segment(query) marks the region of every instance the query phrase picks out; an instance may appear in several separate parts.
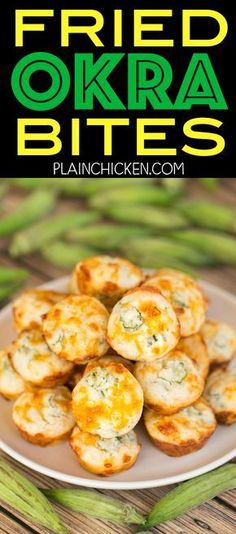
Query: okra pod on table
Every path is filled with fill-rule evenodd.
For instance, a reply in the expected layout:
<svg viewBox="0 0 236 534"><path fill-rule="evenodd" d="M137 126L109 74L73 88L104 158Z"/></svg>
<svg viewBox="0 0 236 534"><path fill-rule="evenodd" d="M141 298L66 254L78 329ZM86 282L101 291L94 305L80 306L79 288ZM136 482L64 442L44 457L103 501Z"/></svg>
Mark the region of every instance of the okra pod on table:
<svg viewBox="0 0 236 534"><path fill-rule="evenodd" d="M15 209L15 210L4 217L1 218L0 223L0 236L7 236L19 230L28 226L32 223L38 220L51 211L55 207L56 199L55 192L43 190L39 190L33 192L26 197Z"/></svg>
<svg viewBox="0 0 236 534"><path fill-rule="evenodd" d="M189 229L171 233L172 238L187 244L203 252L210 255L216 262L227 264L236 264L236 238L224 233L209 231L201 229Z"/></svg>
<svg viewBox="0 0 236 534"><path fill-rule="evenodd" d="M130 185L130 187L120 187L116 189L107 190L96 194L89 199L89 205L96 209L105 209L111 205L121 204L133 204L131 205L140 204L160 205L164 206L169 205L178 197L176 191L166 190L164 188L147 185L139 186L134 186Z"/></svg>
<svg viewBox="0 0 236 534"><path fill-rule="evenodd" d="M176 206L180 212L184 214L188 219L196 225L201 227L231 232L236 232L236 210L226 205L208 201L191 201L183 201Z"/></svg>
<svg viewBox="0 0 236 534"><path fill-rule="evenodd" d="M84 178L81 187L81 195L85 197L89 197L101 192L101 193L121 187L130 187L134 188L140 186L145 186L156 183L156 179L148 177L146 178L135 178L130 177L126 178Z"/></svg>
<svg viewBox="0 0 236 534"><path fill-rule="evenodd" d="M219 184L219 178L199 178L199 180L203 186L211 192L216 190Z"/></svg>
<svg viewBox="0 0 236 534"><path fill-rule="evenodd" d="M56 178L9 178L9 183L17 187L28 190L43 189L49 189L61 192L67 196L80 196L80 187L83 181L83 178L60 178L54 177Z"/></svg>
<svg viewBox="0 0 236 534"><path fill-rule="evenodd" d="M141 525L145 523L145 518L130 505L116 499L101 494L95 491L83 489L69 489L63 488L61 489L50 489L42 490L47 497L73 511L81 513L95 518L113 522L120 525L132 524Z"/></svg>
<svg viewBox="0 0 236 534"><path fill-rule="evenodd" d="M169 238L155 237L150 237L148 236L144 238L140 237L129 239L122 245L121 250L126 254L132 254L137 257L143 257L143 261L145 261L145 257L153 257L157 261L159 256L165 256L172 257L177 261L181 261L194 266L202 266L214 263L212 257L205 252L200 251L193 247L187 244L181 243Z"/></svg>
<svg viewBox="0 0 236 534"><path fill-rule="evenodd" d="M144 528L138 530L147 530L161 523L174 519L225 491L236 488L236 464L229 464L213 471L202 475L181 484L166 494L153 508L150 512Z"/></svg>
<svg viewBox="0 0 236 534"><path fill-rule="evenodd" d="M0 285L0 302L4 301L12 296L21 286L21 284L19 283L10 283L8 284Z"/></svg>
<svg viewBox="0 0 236 534"><path fill-rule="evenodd" d="M20 512L35 523L49 529L57 534L68 534L68 530L62 523L60 519L45 496L26 478L17 471L11 467L9 463L2 458L0 458L0 499L2 500Z"/></svg>
<svg viewBox="0 0 236 534"><path fill-rule="evenodd" d="M152 235L152 230L146 227L131 225L121 225L110 223L111 224L101 223L81 228L75 228L69 231L66 236L68 241L74 242L97 248L104 251L116 250L128 239L132 237Z"/></svg>
<svg viewBox="0 0 236 534"><path fill-rule="evenodd" d="M161 182L164 188L170 191L181 193L182 193L187 185L188 181L189 180L183 177L178 177L180 178L161 178Z"/></svg>
<svg viewBox="0 0 236 534"><path fill-rule="evenodd" d="M193 269L190 265L170 255L164 254L153 254L144 252L137 254L132 252L127 249L126 256L129 260L136 264L145 269L153 269L170 268L185 272L189 274L195 278L196 274Z"/></svg>
<svg viewBox="0 0 236 534"><path fill-rule="evenodd" d="M17 256L29 253L43 249L47 243L56 239L67 232L70 228L83 226L94 222L100 218L98 213L93 211L81 211L79 212L71 212L54 215L35 224L23 231L16 234L11 242L9 251L12 256Z"/></svg>
<svg viewBox="0 0 236 534"><path fill-rule="evenodd" d="M19 283L23 282L28 277L29 273L26 269L16 269L5 267L0 267L0 284Z"/></svg>
<svg viewBox="0 0 236 534"><path fill-rule="evenodd" d="M69 244L62 241L56 241L48 244L41 252L44 258L55 266L67 269L71 269L80 261L87 257L96 255L98 253L97 250L93 249L82 244Z"/></svg>
<svg viewBox="0 0 236 534"><path fill-rule="evenodd" d="M142 225L162 230L167 230L186 227L188 223L187 219L181 214L171 209L143 205L123 204L108 206L104 212L114 220L126 223L142 224Z"/></svg>

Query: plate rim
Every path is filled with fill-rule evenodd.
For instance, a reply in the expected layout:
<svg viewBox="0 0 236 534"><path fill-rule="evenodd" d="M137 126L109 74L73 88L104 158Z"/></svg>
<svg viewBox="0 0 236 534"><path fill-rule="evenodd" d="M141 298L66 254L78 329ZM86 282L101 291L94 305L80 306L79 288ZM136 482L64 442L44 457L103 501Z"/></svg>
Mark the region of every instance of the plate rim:
<svg viewBox="0 0 236 534"><path fill-rule="evenodd" d="M143 481L129 481L121 482L108 479L104 479L99 480L86 478L74 475L70 475L44 466L28 458L15 450L4 442L4 440L0 439L0 449L21 464L39 473L63 482L90 488L114 490L129 490L155 488L180 482L187 480L208 472L222 465L232 459L236 456L236 447L231 450L224 455L217 459L200 467L176 475ZM200 279L200 283L207 290L212 290L232 301L236 306L236 296L221 288L209 282ZM47 288L48 286L52 288L53 285L64 284L68 283L69 276L64 276L44 283L37 287ZM11 302L0 311L0 316L9 312L11 308Z"/></svg>

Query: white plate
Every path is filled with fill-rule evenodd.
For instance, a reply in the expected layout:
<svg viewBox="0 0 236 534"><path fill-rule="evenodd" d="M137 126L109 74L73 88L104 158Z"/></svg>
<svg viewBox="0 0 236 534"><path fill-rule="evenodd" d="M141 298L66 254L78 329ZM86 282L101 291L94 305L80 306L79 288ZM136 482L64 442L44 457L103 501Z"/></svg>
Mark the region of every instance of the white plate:
<svg viewBox="0 0 236 534"><path fill-rule="evenodd" d="M97 488L123 490L155 487L179 482L196 476L211 470L223 464L236 456L236 424L229 427L219 426L215 433L200 451L178 458L169 457L154 447L147 437L141 423L139 427L138 432L142 446L142 450L136 465L129 470L107 478L102 478L89 473L79 466L75 456L68 444L64 443L43 448L28 443L22 439L12 421L11 414L12 403L1 399L0 404L0 448L19 462L41 473L59 480L78 485ZM202 284L210 300L209 316L218 319L223 319L233 326L236 312L236 298L224 291L204 281ZM0 312L1 347L2 347L11 341L15 335L11 317L11 309L10 304ZM44 287L60 291L65 291L67 286L67 278L62 278L44 285Z"/></svg>

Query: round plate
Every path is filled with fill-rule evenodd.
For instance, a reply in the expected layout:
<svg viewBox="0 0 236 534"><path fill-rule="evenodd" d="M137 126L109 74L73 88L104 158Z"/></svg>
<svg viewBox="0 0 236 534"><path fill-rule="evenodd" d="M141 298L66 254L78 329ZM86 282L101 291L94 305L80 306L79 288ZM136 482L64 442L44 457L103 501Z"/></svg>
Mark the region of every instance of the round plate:
<svg viewBox="0 0 236 534"><path fill-rule="evenodd" d="M194 477L218 467L236 456L236 424L228 427L219 425L215 433L200 451L178 458L170 457L158 450L149 440L142 425L139 425L138 430L139 437L142 444L142 450L136 465L129 470L107 478L102 478L87 472L79 465L74 454L67 443L63 443L44 448L28 443L21 438L12 420L11 413L12 403L1 398L0 403L0 448L19 462L41 473L59 480L73 484L96 488L129 490L161 486L178 482ZM206 282L201 283L210 301L209 317L224 320L233 326L233 322L236 312L236 298L224 291ZM1 342L2 348L15 337L11 314L11 306L9 305L0 312L0 320ZM66 292L68 278L62 278L44 285L43 287Z"/></svg>

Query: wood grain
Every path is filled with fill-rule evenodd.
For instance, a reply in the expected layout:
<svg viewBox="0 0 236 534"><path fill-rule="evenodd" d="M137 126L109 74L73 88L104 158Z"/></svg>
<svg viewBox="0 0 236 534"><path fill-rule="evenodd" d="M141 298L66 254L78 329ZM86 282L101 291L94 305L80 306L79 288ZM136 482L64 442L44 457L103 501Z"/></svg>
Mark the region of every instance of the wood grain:
<svg viewBox="0 0 236 534"><path fill-rule="evenodd" d="M220 496L175 520L159 526L153 530L154 533L171 534L236 534L236 491L223 492ZM65 274L65 270L56 268L45 261L37 253L16 261L9 257L7 250L7 242L3 238L0 242L0 265L27 267L31 273L26 285L31 287ZM82 515L67 511L59 506L55 507L72 534L130 534L134 531L129 528L124 528L82 516ZM20 514L3 503L0 503L0 534L19 534L34 533L47 534L46 529L36 526L29 522ZM101 493L114 496L132 505L145 514L160 497L171 489L167 487L135 491L101 491ZM225 268L202 269L201 274L203 278L236 294L236 269L232 267L223 267ZM16 462L8 457L9 462L39 487L69 487L69 485L61 483L32 471ZM224 179L222 184L215 197L235 207L236 200L236 179ZM4 213L11 211L25 194L14 189L7 196L4 206ZM204 192L196 183L192 184L191 197L196 198L207 197L211 199L211 194ZM71 205L71 201L67 199L59 202L58 211L67 211ZM77 203L72 201L75 207Z"/></svg>

